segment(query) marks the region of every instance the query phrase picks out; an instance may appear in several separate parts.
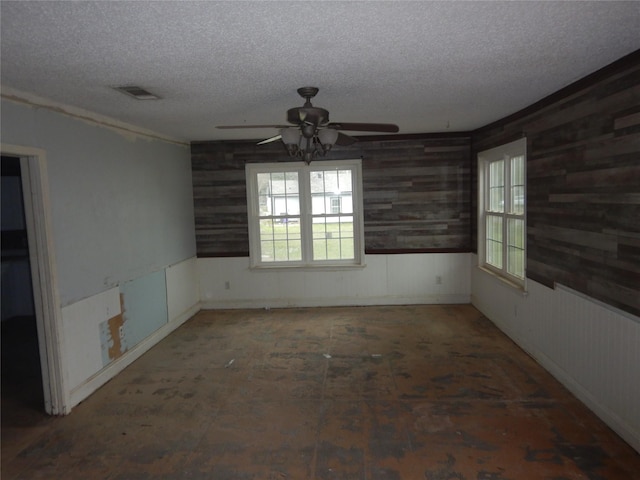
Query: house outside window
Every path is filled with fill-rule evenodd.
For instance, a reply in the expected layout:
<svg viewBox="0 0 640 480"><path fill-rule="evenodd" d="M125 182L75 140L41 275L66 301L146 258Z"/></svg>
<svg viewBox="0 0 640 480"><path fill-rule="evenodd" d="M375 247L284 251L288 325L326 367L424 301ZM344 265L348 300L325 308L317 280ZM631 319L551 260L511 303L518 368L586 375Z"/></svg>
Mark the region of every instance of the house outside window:
<svg viewBox="0 0 640 480"><path fill-rule="evenodd" d="M524 288L526 267L526 138L479 153L478 158L479 188L478 253L480 266L496 274L519 287Z"/></svg>
<svg viewBox="0 0 640 480"><path fill-rule="evenodd" d="M361 160L346 160L333 162L322 161L308 165L301 163L247 164L246 169L248 212L251 263L252 267L289 267L344 266L362 265L364 256L363 249Z"/></svg>
<svg viewBox="0 0 640 480"><path fill-rule="evenodd" d="M330 200L331 204L330 205L330 211L335 214L341 212L341 199L340 195L335 197L331 197Z"/></svg>

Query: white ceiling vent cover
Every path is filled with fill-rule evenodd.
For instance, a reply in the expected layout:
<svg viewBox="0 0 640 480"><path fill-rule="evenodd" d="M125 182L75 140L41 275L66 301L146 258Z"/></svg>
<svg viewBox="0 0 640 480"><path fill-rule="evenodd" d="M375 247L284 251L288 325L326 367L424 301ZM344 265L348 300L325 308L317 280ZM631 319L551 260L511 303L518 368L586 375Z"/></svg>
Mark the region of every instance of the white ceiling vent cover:
<svg viewBox="0 0 640 480"><path fill-rule="evenodd" d="M160 99L160 97L139 86L131 85L129 86L117 86L112 88L118 91L139 100L156 100Z"/></svg>

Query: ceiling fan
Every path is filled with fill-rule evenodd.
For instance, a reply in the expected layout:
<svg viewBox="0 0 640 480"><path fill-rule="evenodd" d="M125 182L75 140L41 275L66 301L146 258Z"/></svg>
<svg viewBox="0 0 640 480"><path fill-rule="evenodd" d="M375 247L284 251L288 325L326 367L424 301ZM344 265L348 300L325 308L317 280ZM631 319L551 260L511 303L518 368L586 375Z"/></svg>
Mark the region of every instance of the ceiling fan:
<svg viewBox="0 0 640 480"><path fill-rule="evenodd" d="M306 100L302 107L295 107L287 110L287 121L292 125L247 125L219 126L215 128L226 129L253 128L275 128L280 129L279 134L259 142L258 145L280 140L285 144L291 157L301 157L307 164L318 155L323 156L335 145L346 146L356 143L356 139L338 131L340 130L370 132L396 133L400 130L396 124L329 122L329 113L326 109L312 106L311 100L318 93L319 89L315 87L302 87L297 90L298 94Z"/></svg>

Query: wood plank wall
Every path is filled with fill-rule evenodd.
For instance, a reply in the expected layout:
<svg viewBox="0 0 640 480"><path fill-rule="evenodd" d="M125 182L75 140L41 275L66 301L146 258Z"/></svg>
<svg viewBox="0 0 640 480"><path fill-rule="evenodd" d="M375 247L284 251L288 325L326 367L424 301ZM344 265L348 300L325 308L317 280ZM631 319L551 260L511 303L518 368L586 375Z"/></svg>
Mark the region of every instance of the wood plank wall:
<svg viewBox="0 0 640 480"><path fill-rule="evenodd" d="M361 141L350 147L337 147L325 159L363 158L363 189L365 248L367 253L444 252L462 252L471 250L470 134L457 134L415 135L376 137L361 137ZM227 256L249 256L245 179L245 163L290 161L283 146L278 142L261 146L245 141L194 142L191 147L197 250L198 257Z"/></svg>
<svg viewBox="0 0 640 480"><path fill-rule="evenodd" d="M477 245L477 207L475 201L477 189L477 153L523 136L527 137L527 277L551 287L557 282L636 315L640 315L640 50L517 114L474 132L472 139L473 181L473 246Z"/></svg>

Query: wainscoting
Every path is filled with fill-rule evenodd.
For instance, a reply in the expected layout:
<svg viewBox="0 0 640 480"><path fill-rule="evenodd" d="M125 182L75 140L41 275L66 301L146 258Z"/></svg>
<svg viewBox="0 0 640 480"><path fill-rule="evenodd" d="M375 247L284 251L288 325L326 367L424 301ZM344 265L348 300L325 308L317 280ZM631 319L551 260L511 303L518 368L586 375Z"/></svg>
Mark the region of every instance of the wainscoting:
<svg viewBox="0 0 640 480"><path fill-rule="evenodd" d="M63 361L68 399L66 413L126 367L196 313L200 308L198 295L196 258L189 259L110 289L62 308L63 336L65 345Z"/></svg>
<svg viewBox="0 0 640 480"><path fill-rule="evenodd" d="M552 289L528 279L526 295L506 285L492 275L474 267L472 273L472 303L501 329L551 373L633 447L640 452L640 347L640 318L606 305L560 285Z"/></svg>
<svg viewBox="0 0 640 480"><path fill-rule="evenodd" d="M365 255L366 266L361 268L316 270L276 269L253 270L249 268L249 258L198 258L198 268L200 296L203 309L224 308L261 308L315 306L417 304L451 304L468 303L470 299L470 253L426 254Z"/></svg>

